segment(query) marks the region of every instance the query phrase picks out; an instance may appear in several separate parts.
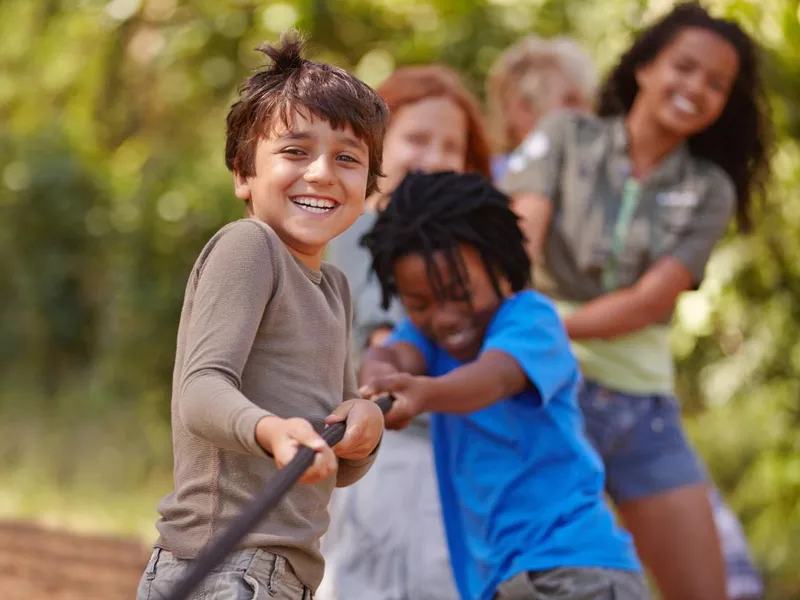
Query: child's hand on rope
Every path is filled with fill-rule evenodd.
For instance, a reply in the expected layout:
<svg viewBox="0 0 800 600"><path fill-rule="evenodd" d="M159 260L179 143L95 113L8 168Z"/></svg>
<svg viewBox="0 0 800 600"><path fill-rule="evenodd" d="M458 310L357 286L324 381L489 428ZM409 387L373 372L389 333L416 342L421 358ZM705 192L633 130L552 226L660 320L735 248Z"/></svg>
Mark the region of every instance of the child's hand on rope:
<svg viewBox="0 0 800 600"><path fill-rule="evenodd" d="M278 468L282 468L292 460L300 447L305 446L315 450L316 454L312 466L307 469L299 481L303 483L314 483L328 477L336 472L338 465L333 451L307 420L300 418L293 418L285 419L274 416L268 416L261 419L256 426L256 440L263 449L273 456Z"/></svg>
<svg viewBox="0 0 800 600"><path fill-rule="evenodd" d="M346 421L346 429L343 439L333 447L333 451L338 457L349 460L361 460L367 457L374 451L381 439L384 428L384 419L382 411L372 400L362 399L352 399L344 402L338 407L325 420L327 425L339 422Z"/></svg>
<svg viewBox="0 0 800 600"><path fill-rule="evenodd" d="M399 372L377 377L373 379L358 391L362 396L372 398L385 393L393 393L395 397L392 407L385 417L385 424L387 429L405 429L416 416L426 410L427 399L432 393L432 386L433 378L422 376L414 376Z"/></svg>

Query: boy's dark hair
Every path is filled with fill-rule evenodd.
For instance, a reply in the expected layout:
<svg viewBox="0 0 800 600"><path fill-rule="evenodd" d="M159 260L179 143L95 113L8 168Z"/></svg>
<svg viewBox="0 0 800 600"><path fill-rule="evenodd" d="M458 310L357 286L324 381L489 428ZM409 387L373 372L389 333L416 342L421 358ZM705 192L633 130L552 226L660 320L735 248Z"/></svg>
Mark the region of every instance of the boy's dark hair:
<svg viewBox="0 0 800 600"><path fill-rule="evenodd" d="M239 98L232 106L227 117L226 166L246 177L254 175L254 160L258 141L267 134L275 119L279 119L288 128L294 111L303 110L327 121L336 130L350 125L356 136L367 144L369 156L367 196L376 191L378 178L382 175L381 170L383 142L388 120L388 107L375 91L357 78L340 68L303 58L306 41L297 31L291 31L283 34L279 45L263 44L256 49L271 59L272 64L256 72L240 87Z"/></svg>
<svg viewBox="0 0 800 600"><path fill-rule="evenodd" d="M739 58L739 72L723 112L718 120L704 131L691 137L688 142L691 152L695 155L713 162L723 169L733 181L737 196L737 221L741 230L748 231L752 224L751 208L753 190L764 196L764 188L769 177L769 160L772 142L772 134L768 103L759 67L759 50L755 42L735 22L713 17L698 3L689 2L678 5L667 15L641 33L610 74L600 93L598 113L602 116L623 114L629 111L638 92L636 71L653 60L685 28L693 27L706 29L722 37L734 46Z"/></svg>
<svg viewBox="0 0 800 600"><path fill-rule="evenodd" d="M378 277L382 290L382 305L385 310L397 292L393 274L394 264L399 258L411 254L421 254L426 262L429 279L437 299L452 298L452 291L447 289L448 279L441 274L434 260L434 253L442 252L463 296L468 299L466 269L458 249L459 244L468 244L478 251L496 292L503 297L498 276L505 277L514 292L524 289L530 281L531 263L524 245L524 237L518 225L518 216L510 209L509 198L479 174L446 172L427 174L413 172L408 174L391 195L390 203L379 215L371 231L362 237L361 242L372 254L372 269Z"/></svg>

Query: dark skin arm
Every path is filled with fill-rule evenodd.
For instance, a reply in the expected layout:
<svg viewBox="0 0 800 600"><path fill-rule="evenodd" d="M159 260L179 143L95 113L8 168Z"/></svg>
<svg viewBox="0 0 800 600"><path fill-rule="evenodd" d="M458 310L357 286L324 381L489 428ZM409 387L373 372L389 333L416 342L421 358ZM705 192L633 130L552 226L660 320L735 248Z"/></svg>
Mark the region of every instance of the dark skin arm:
<svg viewBox="0 0 800 600"><path fill-rule="evenodd" d="M372 365L365 361L361 379L365 384L361 390L362 395L371 396L389 392L394 393L396 400L391 410L386 417L386 427L392 429L403 429L420 413L430 411L446 413L467 413L472 412L519 393L531 384L527 377L514 359L502 351L490 350L483 353L472 363L462 366L441 377L430 377L403 372L398 369L393 373L387 368L382 374L378 356L371 359ZM392 358L393 347L384 348L386 358ZM375 373L375 377L367 378L371 373Z"/></svg>
<svg viewBox="0 0 800 600"><path fill-rule="evenodd" d="M399 372L414 375L422 375L426 373L426 367L425 360L421 352L411 344L403 342L397 342L389 346L371 347L366 350L363 357L359 374L359 382L362 386L379 377Z"/></svg>
<svg viewBox="0 0 800 600"><path fill-rule="evenodd" d="M606 294L586 303L563 320L570 338L574 340L599 339L611 339L632 333L661 321L671 313L680 294L693 288L693 279L691 274L682 264L672 257L666 257L659 260L632 286ZM537 194L523 194L514 197L514 209L521 219L521 226L528 240L528 251L532 260L540 260L543 244L552 215L552 204L549 199Z"/></svg>
<svg viewBox="0 0 800 600"><path fill-rule="evenodd" d="M570 338L574 340L597 339L611 339L635 332L653 324L660 322L672 312L680 294L693 288L693 279L688 270L675 259L671 257L666 257L659 260L632 286L606 294L588 302L563 319Z"/></svg>

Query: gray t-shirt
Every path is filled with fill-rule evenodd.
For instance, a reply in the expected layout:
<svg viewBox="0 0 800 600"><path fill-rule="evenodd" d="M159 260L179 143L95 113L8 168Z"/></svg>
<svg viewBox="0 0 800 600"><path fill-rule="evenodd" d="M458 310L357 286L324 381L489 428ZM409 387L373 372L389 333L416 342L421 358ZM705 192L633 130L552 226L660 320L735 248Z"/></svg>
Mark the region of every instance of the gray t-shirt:
<svg viewBox="0 0 800 600"><path fill-rule="evenodd" d="M607 293L604 277L613 253L613 240L619 228L625 186L631 183L631 164L624 118L598 118L578 113L560 112L546 118L511 156L501 189L508 194L536 193L550 200L553 206L553 215L544 244L544 269L533 277L537 288L559 299L583 302ZM638 190L616 263L619 287L631 287L661 257L672 256L693 275L696 286L701 283L710 253L723 234L734 212L736 198L733 183L722 169L709 161L693 156L685 144L671 152L648 177L637 185Z"/></svg>
<svg viewBox="0 0 800 600"><path fill-rule="evenodd" d="M255 440L255 426L263 416L303 417L321 431L326 416L344 400L358 397L355 375L350 356L351 300L346 278L337 268L324 264L319 272L294 259L271 227L247 218L224 226L205 246L195 264L188 281L179 325L173 381L172 416L175 489L159 503L159 545L179 558L192 559L222 533L278 471L275 463ZM318 543L329 525L328 505L334 486L350 485L364 475L374 459L374 454L359 462L340 459L337 474L315 484L295 485L277 508L241 541L239 548L260 547L286 558L304 584L315 590L323 576L323 562Z"/></svg>

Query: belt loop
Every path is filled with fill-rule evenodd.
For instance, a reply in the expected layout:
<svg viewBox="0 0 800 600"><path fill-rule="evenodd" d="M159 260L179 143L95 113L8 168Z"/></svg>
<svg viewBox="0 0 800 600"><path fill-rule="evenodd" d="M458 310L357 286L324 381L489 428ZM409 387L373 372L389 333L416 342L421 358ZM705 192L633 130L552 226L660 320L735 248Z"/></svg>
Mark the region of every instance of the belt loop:
<svg viewBox="0 0 800 600"><path fill-rule="evenodd" d="M151 556L146 567L145 573L148 580L152 581L156 575L157 567L162 551L162 547L156 547L151 555Z"/></svg>

